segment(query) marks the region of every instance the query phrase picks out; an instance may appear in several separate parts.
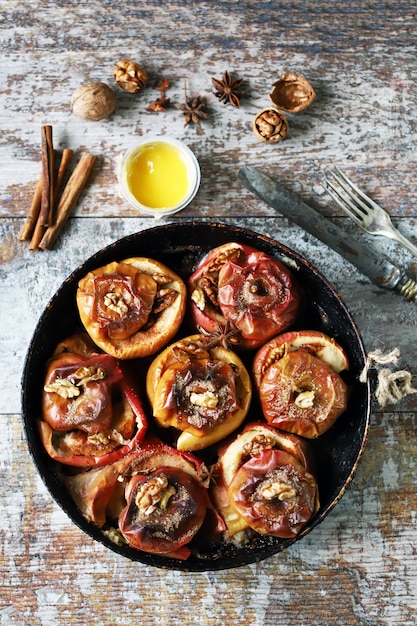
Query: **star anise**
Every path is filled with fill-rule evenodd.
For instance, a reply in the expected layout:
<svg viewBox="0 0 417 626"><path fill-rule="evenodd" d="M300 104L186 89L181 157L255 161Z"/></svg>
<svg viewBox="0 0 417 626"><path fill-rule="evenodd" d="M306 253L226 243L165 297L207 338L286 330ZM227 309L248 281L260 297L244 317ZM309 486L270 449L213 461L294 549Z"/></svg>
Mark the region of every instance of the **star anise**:
<svg viewBox="0 0 417 626"><path fill-rule="evenodd" d="M161 93L161 96L168 90L169 86L169 80L167 79L159 79L156 83L153 88Z"/></svg>
<svg viewBox="0 0 417 626"><path fill-rule="evenodd" d="M209 466L203 465L202 471L202 475L201 479L204 486L208 488L211 484L216 485L219 483L219 468L217 463Z"/></svg>
<svg viewBox="0 0 417 626"><path fill-rule="evenodd" d="M185 104L176 104L175 107L182 111L185 116L184 126L187 126L191 121L198 126L200 126L200 119L208 117L208 114L204 111L205 103L205 99L198 95L193 96L189 96L185 95Z"/></svg>
<svg viewBox="0 0 417 626"><path fill-rule="evenodd" d="M147 110L154 112L166 112L166 110L170 105L170 98L166 98L165 95L166 90L169 88L169 83L168 79L161 79L154 85L154 89L160 92L160 97L150 104L148 105Z"/></svg>
<svg viewBox="0 0 417 626"><path fill-rule="evenodd" d="M239 108L240 104L239 96L240 96L239 88L244 80L241 79L232 80L231 75L226 71L225 71L222 79L212 78L212 83L216 90L214 94L220 101L226 104L230 103L233 106Z"/></svg>
<svg viewBox="0 0 417 626"><path fill-rule="evenodd" d="M232 347L236 347L239 343L239 340L237 336L240 331L236 328L232 327L230 323L226 322L225 326L217 322L217 329L213 331L209 332L198 325L198 331L206 336L208 341L205 347L209 350L220 345L225 349L229 351Z"/></svg>
<svg viewBox="0 0 417 626"><path fill-rule="evenodd" d="M170 99L168 98L161 97L156 100L148 105L147 110L154 112L166 112L166 109L169 107L170 103Z"/></svg>

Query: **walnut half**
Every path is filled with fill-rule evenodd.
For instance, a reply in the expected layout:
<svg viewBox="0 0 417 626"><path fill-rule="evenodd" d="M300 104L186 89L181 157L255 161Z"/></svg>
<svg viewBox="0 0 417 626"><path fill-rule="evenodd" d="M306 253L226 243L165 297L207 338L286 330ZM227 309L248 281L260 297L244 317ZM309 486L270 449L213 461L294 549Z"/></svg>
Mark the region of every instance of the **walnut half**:
<svg viewBox="0 0 417 626"><path fill-rule="evenodd" d="M170 497L176 493L176 489L171 485L169 485L167 477L162 474L151 478L147 481L141 484L135 496L135 503L138 509L140 509L143 515L147 516L154 512L156 508L166 509Z"/></svg>
<svg viewBox="0 0 417 626"><path fill-rule="evenodd" d="M289 127L285 115L280 111L272 107L268 107L259 112L255 117L253 121L253 129L259 141L268 142L279 142L287 136Z"/></svg>
<svg viewBox="0 0 417 626"><path fill-rule="evenodd" d="M299 74L295 73L285 73L279 80L275 82L270 93L270 98L273 104L281 110L293 113L300 112L309 106L315 97L315 93L309 81Z"/></svg>
<svg viewBox="0 0 417 626"><path fill-rule="evenodd" d="M147 72L140 67L139 64L129 60L120 60L116 65L114 71L114 78L119 87L130 93L134 93L140 90L147 84L148 78Z"/></svg>

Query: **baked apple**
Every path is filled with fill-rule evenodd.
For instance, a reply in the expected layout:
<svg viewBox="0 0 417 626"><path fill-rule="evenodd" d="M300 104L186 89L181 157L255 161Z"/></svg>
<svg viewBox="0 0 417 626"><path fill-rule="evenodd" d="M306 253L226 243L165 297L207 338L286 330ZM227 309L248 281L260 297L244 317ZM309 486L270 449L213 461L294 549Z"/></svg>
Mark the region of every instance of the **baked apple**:
<svg viewBox="0 0 417 626"><path fill-rule="evenodd" d="M66 477L65 482L73 499L84 516L99 527L114 528L109 534L116 541L119 533L129 545L136 549L173 558L186 559L191 553L187 545L196 535L206 518L207 511L212 511L205 482L207 470L202 462L190 454L180 452L165 444L148 442L141 445L122 459L109 466L86 471L78 475Z"/></svg>
<svg viewBox="0 0 417 626"><path fill-rule="evenodd" d="M86 330L95 343L107 353L119 359L128 359L153 355L172 339L180 327L185 313L186 303L186 287L182 279L167 267L158 261L143 257L134 257L118 262L113 262L90 272L79 282L76 297L77 306L81 320Z"/></svg>
<svg viewBox="0 0 417 626"><path fill-rule="evenodd" d="M245 418L251 402L252 388L250 377L242 361L234 352L219 345L212 346L210 337L200 334L184 338L169 346L156 357L148 370L146 382L147 394L153 411L153 415L158 425L166 428L171 427L181 431L176 444L179 450L200 450L218 442L239 427Z"/></svg>
<svg viewBox="0 0 417 626"><path fill-rule="evenodd" d="M123 371L118 361L109 355L99 352L86 334L76 334L59 343L47 366L42 397L42 418L38 422L41 439L48 454L56 460L66 465L85 467L111 463L127 453L144 437L147 427L147 422L141 402L129 379L127 372Z"/></svg>
<svg viewBox="0 0 417 626"><path fill-rule="evenodd" d="M124 496L125 485L118 479L124 470L138 453L136 449L108 465L91 468L75 473L63 474L63 480L74 502L81 513L88 521L101 528L117 519L126 502Z"/></svg>
<svg viewBox="0 0 417 626"><path fill-rule="evenodd" d="M270 338L288 328L294 321L298 313L300 299L299 290L289 269L282 263L270 256L249 246L234 242L230 242L213 249L200 264L196 271L190 277L188 283L191 301L191 316L196 326L209 334L219 328L229 327L236 332L237 347L244 349L257 349Z"/></svg>
<svg viewBox="0 0 417 626"><path fill-rule="evenodd" d="M125 492L127 503L119 516L118 524L121 532L130 545L144 551L186 560L191 552L190 543L201 530L206 543L215 539L219 532L221 525L218 513L213 508L207 491L208 471L204 463L190 453L179 451L165 444L151 444L142 448L118 479L126 485Z"/></svg>
<svg viewBox="0 0 417 626"><path fill-rule="evenodd" d="M309 444L306 440L293 434L279 430L269 425L262 422L252 422L246 425L242 432L231 442L227 442L224 446L220 448L218 462L219 467L227 485L230 483L234 475L242 464L247 461L250 457L257 454L264 449L278 449L284 451L293 456L306 468L310 468Z"/></svg>
<svg viewBox="0 0 417 626"><path fill-rule="evenodd" d="M122 534L131 546L146 552L158 553L167 555L180 549L194 537L202 525L205 517L207 503L205 489L194 477L178 469L162 466L147 474L139 474L132 477L127 486L125 494L127 504L119 517L119 527Z"/></svg>
<svg viewBox="0 0 417 626"><path fill-rule="evenodd" d="M317 509L317 484L315 479L294 457L283 451L266 449L243 464L238 470L228 488L229 497L238 512L251 528L261 535L269 535L282 538L292 538L296 536L312 517Z"/></svg>
<svg viewBox="0 0 417 626"><path fill-rule="evenodd" d="M254 379L258 390L264 416L268 423L280 429L309 438L314 438L326 432L346 409L347 403L347 386L339 373L348 367L348 361L344 351L335 341L324 334L313 331L301 331L292 333L286 333L271 340L260 349L255 356L253 364Z"/></svg>
<svg viewBox="0 0 417 626"><path fill-rule="evenodd" d="M331 337L320 331L314 330L295 330L279 334L263 345L257 352L254 359L253 370L256 384L259 385L261 379L266 369L270 364L272 360L277 360L290 351L302 349L314 355L329 364L336 373L349 369L349 362L345 350Z"/></svg>
<svg viewBox="0 0 417 626"><path fill-rule="evenodd" d="M215 476L210 492L212 500L222 516L226 525L228 540L249 528L261 534L269 534L283 538L295 536L319 509L319 496L316 482L311 471L307 442L292 434L279 431L269 425L260 423L251 423L246 426L243 432L220 450L216 466L212 471Z"/></svg>

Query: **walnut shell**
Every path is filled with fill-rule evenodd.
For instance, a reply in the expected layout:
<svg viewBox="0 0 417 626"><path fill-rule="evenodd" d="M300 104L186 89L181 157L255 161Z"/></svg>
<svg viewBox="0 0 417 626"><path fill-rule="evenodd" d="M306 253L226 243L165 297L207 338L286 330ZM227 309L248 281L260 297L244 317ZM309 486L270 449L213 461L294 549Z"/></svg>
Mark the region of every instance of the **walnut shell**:
<svg viewBox="0 0 417 626"><path fill-rule="evenodd" d="M284 111L293 113L300 112L310 105L315 97L315 93L310 83L301 75L294 73L285 73L278 81L274 83L270 96L271 100L275 106Z"/></svg>
<svg viewBox="0 0 417 626"><path fill-rule="evenodd" d="M148 79L148 75L146 71L140 67L140 65L132 61L126 60L121 60L116 65L114 71L114 78L119 87L130 93L134 93L146 86Z"/></svg>
<svg viewBox="0 0 417 626"><path fill-rule="evenodd" d="M272 107L268 107L257 113L253 121L253 129L259 141L279 142L287 136L289 128L287 120L284 113Z"/></svg>
<svg viewBox="0 0 417 626"><path fill-rule="evenodd" d="M107 84L100 82L93 82L82 85L73 92L71 99L71 111L75 114L83 119L93 121L98 121L111 115L115 109L116 103L116 98L115 93Z"/></svg>

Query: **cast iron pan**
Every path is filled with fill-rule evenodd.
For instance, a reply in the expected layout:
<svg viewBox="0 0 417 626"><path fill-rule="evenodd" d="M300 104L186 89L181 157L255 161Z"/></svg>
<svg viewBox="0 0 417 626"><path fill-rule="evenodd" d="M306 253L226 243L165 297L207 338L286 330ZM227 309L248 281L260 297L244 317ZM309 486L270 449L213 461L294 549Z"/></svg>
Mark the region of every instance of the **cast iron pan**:
<svg viewBox="0 0 417 626"><path fill-rule="evenodd" d="M48 304L37 325L27 353L22 382L22 411L28 444L39 473L53 497L75 524L92 537L110 549L132 560L157 567L193 571L217 570L237 567L259 561L281 551L310 532L320 523L339 501L352 479L362 455L368 433L371 403L370 383L359 383L359 375L365 363L365 352L362 340L355 323L342 300L333 287L312 265L287 247L267 237L242 228L215 223L186 222L159 226L126 237L97 252L67 278ZM281 539L261 536L248 545L237 547L233 545L210 545L202 539L196 542L191 557L185 562L145 553L129 547L116 545L97 528L81 515L61 482L59 469L44 451L37 431L36 420L40 415L41 397L46 362L53 352L57 343L81 328L75 301L75 295L78 282L87 272L115 260L119 261L132 256L147 256L161 261L185 279L190 275L203 256L214 247L233 240L259 249L285 263L295 272L304 292L304 308L294 328L319 330L335 338L346 351L350 364L346 379L351 391L348 409L328 432L311 443L320 494L321 508L309 525L294 539ZM252 407L247 421L259 421L259 413ZM180 330L183 336L192 333L186 325Z"/></svg>

